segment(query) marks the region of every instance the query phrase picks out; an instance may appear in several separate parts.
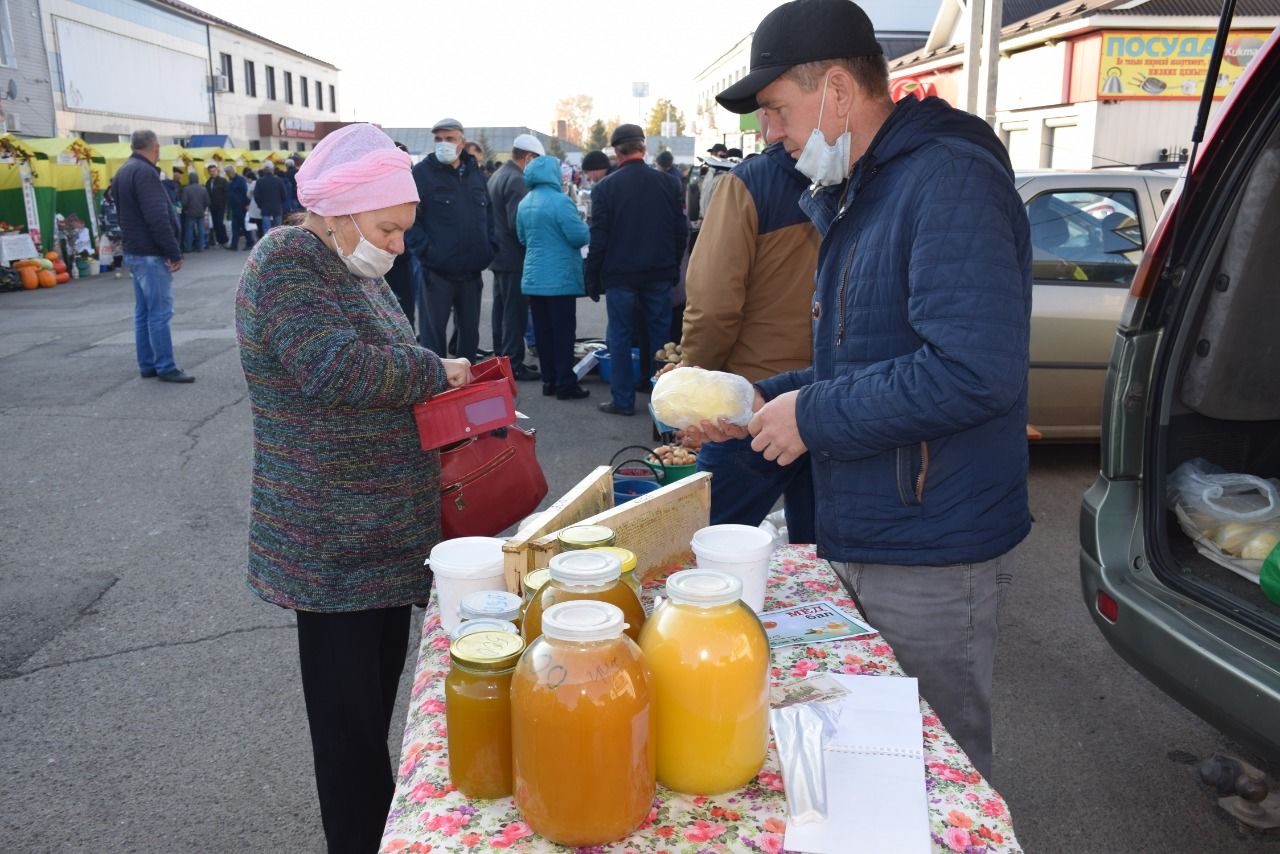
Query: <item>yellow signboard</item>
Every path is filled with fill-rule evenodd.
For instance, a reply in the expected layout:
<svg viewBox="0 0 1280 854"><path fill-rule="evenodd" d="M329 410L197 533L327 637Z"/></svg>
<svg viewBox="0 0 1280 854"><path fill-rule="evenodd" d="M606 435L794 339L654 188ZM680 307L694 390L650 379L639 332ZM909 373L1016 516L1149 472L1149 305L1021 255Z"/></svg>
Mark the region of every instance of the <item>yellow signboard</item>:
<svg viewBox="0 0 1280 854"><path fill-rule="evenodd" d="M1216 36L1214 31L1106 31L1101 33L1102 43L1097 95L1104 100L1135 99L1198 99L1202 93ZM1225 97L1270 35L1268 30L1230 31L1214 92L1214 98Z"/></svg>

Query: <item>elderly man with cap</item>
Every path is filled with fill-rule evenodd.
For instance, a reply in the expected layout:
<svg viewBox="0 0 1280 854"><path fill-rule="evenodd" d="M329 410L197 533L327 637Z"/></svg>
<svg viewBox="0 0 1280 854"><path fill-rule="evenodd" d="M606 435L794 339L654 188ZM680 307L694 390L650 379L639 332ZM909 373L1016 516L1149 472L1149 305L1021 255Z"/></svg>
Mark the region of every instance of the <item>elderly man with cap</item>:
<svg viewBox="0 0 1280 854"><path fill-rule="evenodd" d="M600 410L612 415L634 415L636 377L633 377L631 351L637 331L637 313L655 347L667 340L671 321L671 292L678 282L680 262L687 242L687 222L682 207L678 180L646 166L644 160L646 149L644 132L638 125L624 124L615 129L610 140L618 158L618 169L592 188L589 256L585 268L587 294L597 301L601 292L606 296L608 349L611 362L611 401L600 403Z"/></svg>
<svg viewBox="0 0 1280 854"><path fill-rule="evenodd" d="M754 32L749 73L716 97L723 106L740 114L762 109L767 142L781 142L812 185L800 201L821 236L813 316L813 366L757 382L756 414L748 426L753 448L784 466L807 453L813 458L818 555L831 561L837 573L981 773L992 768L991 697L998 605L1014 569L1013 549L1029 532L1026 425L1029 322L1032 288L1029 226L1005 149L987 124L936 99L891 101L885 59L867 14L849 0L794 0L768 14ZM703 422L710 435L746 435Z"/></svg>
<svg viewBox="0 0 1280 854"><path fill-rule="evenodd" d="M422 560L440 538L439 455L420 448L411 405L472 379L466 360L444 360L418 345L383 276L404 246L403 234L413 224L418 198L409 160L378 127L354 123L326 136L298 172L299 199L308 212L302 225L280 227L262 236L242 276L236 298L236 328L254 423L254 454L249 533L248 586L265 601L295 611L302 686L312 743L320 810L329 851L376 851L395 788L386 740L407 647L411 605L428 601L432 577Z"/></svg>
<svg viewBox="0 0 1280 854"><path fill-rule="evenodd" d="M476 158L464 149L464 128L457 119L444 118L433 125L434 151L412 168L420 199L416 222L405 240L424 268L424 290L419 308L419 339L425 347L439 353L446 353L448 321L452 314L457 338L457 355L474 362L478 352L483 270L491 264L498 247L493 207L486 187L486 176Z"/></svg>
<svg viewBox="0 0 1280 854"><path fill-rule="evenodd" d="M494 289L491 318L493 349L495 355L506 356L511 360L516 380L536 380L540 378L540 371L524 365L525 351L524 337L529 317L529 304L520 287L526 249L516 234L517 211L528 190L523 173L530 162L546 153L542 143L530 133L515 136L511 157L489 178L487 186L492 205L498 248L490 267L493 274Z"/></svg>

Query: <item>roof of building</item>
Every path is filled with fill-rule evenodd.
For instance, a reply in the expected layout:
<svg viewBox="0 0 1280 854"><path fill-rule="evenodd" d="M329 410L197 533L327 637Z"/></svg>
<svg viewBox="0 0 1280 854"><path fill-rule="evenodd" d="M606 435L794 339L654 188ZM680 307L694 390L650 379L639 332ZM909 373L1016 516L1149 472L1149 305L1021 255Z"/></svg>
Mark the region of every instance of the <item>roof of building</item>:
<svg viewBox="0 0 1280 854"><path fill-rule="evenodd" d="M464 134L467 140L479 143L483 146L487 157L510 154L516 136L527 133L535 135L547 148L551 145L552 135L523 126L472 127L465 126ZM424 155L431 152L434 146L432 130L428 127L402 128L383 127L384 131L394 140L404 144L411 155ZM562 139L558 143L566 154L584 151L581 147Z"/></svg>
<svg viewBox="0 0 1280 854"><path fill-rule="evenodd" d="M1070 0L1064 3L1051 4L1041 0L1005 0L1003 7L1001 38L1029 34L1034 31L1092 15L1110 15L1161 17L1220 16L1221 4L1215 0L1127 0ZM921 50L890 61L891 71L961 53L964 46L962 41L932 50ZM1236 17L1280 15L1280 0L1237 0Z"/></svg>
<svg viewBox="0 0 1280 854"><path fill-rule="evenodd" d="M341 69L331 63L309 55L289 46L265 37L251 30L213 15L180 0L152 0L158 5L169 8L182 14L215 24L221 27L241 33L256 40L279 48L292 54L336 71Z"/></svg>

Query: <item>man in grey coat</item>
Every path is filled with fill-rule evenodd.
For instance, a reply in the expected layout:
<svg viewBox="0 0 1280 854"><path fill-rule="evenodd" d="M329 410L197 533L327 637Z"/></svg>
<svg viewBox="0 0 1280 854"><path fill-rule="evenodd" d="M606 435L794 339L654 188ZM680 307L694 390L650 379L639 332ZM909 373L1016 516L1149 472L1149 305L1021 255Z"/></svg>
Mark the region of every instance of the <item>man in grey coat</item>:
<svg viewBox="0 0 1280 854"><path fill-rule="evenodd" d="M524 168L537 157L546 154L542 143L532 134L520 134L514 140L511 158L488 179L487 188L493 205L495 232L499 246L490 267L494 281L494 293L491 318L494 355L510 357L516 380L538 380L540 372L524 364L525 349L524 336L528 320L528 302L521 290L521 282L525 251L516 234L516 215L519 204L528 191L523 176Z"/></svg>
<svg viewBox="0 0 1280 854"><path fill-rule="evenodd" d="M207 232L205 224L205 216L209 208L210 200L208 190L201 184L197 173L193 171L188 174L188 182L180 189L179 196L182 209L183 235L183 247L185 251L203 252L207 241Z"/></svg>

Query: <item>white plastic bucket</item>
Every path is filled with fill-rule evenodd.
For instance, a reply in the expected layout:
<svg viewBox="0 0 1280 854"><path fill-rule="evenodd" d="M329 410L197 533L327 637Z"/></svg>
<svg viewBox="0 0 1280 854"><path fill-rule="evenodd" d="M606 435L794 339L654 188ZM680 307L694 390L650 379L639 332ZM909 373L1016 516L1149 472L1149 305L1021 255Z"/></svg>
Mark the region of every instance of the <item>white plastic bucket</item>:
<svg viewBox="0 0 1280 854"><path fill-rule="evenodd" d="M463 597L471 592L491 590L506 590L503 568L503 539L488 537L462 537L440 542L432 549L426 562L433 571L442 625L446 632L452 632L460 622L459 607Z"/></svg>
<svg viewBox="0 0 1280 854"><path fill-rule="evenodd" d="M772 535L757 527L733 524L707 526L695 532L691 544L698 569L721 571L739 577L743 586L742 600L757 613L763 610L768 572L769 560L777 544Z"/></svg>

